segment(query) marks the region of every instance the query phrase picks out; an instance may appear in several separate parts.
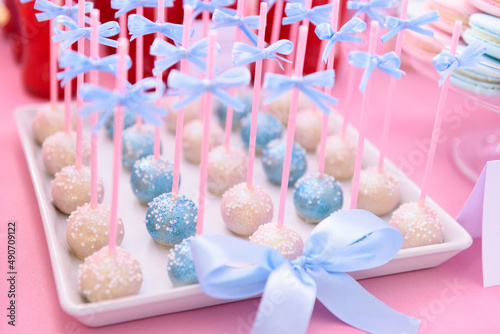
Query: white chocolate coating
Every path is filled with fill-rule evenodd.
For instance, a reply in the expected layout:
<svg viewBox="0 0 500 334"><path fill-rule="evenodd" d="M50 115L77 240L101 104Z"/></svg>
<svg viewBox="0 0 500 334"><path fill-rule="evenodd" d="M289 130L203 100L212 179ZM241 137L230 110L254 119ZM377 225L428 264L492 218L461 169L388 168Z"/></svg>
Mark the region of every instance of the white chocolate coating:
<svg viewBox="0 0 500 334"><path fill-rule="evenodd" d="M250 237L250 242L271 247L280 252L285 257L291 260L293 260L302 255L304 243L300 235L296 230L289 226L285 225L278 227L277 223L268 223L260 226L256 232Z"/></svg>
<svg viewBox="0 0 500 334"><path fill-rule="evenodd" d="M168 109L168 113L165 119L167 126L168 131L174 135L176 131L177 121L177 111L172 110L172 104L178 101L178 97L166 97L163 101L163 105ZM193 120L200 117L201 104L201 100L192 103L185 107L184 108L183 122L184 126Z"/></svg>
<svg viewBox="0 0 500 334"><path fill-rule="evenodd" d="M58 132L46 138L42 146L42 161L48 173L54 175L62 169L63 167L75 164L76 148L76 136L75 132L66 133L62 131L63 132ZM90 162L90 144L86 141L82 141L82 162L86 167Z"/></svg>
<svg viewBox="0 0 500 334"><path fill-rule="evenodd" d="M279 119L285 127L287 126L289 115L291 99L291 92L284 94L280 97L269 104L269 112ZM298 113L310 107L311 104L307 97L301 93L299 96Z"/></svg>
<svg viewBox="0 0 500 334"><path fill-rule="evenodd" d="M351 179L354 173L354 169L356 156L356 146L348 140L343 138L339 135L327 137L325 155L325 172L338 180L346 180ZM319 154L319 144L315 151Z"/></svg>
<svg viewBox="0 0 500 334"><path fill-rule="evenodd" d="M359 185L357 208L369 211L376 215L381 216L393 210L399 202L400 198L400 188L398 179L395 175L385 170L380 171L376 168L368 168L361 171Z"/></svg>
<svg viewBox="0 0 500 334"><path fill-rule="evenodd" d="M35 116L32 121L32 129L33 135L38 144L42 144L46 138L55 133L64 130L64 126L65 122L64 113L62 108L58 108L54 109L49 105L44 106L38 110Z"/></svg>
<svg viewBox="0 0 500 334"><path fill-rule="evenodd" d="M296 125L294 140L300 144L305 150L309 152L313 152L316 148L319 143L320 143L322 126L322 111L316 111L309 109L301 112L297 114Z"/></svg>
<svg viewBox="0 0 500 334"><path fill-rule="evenodd" d="M218 146L209 152L208 158L207 175L207 188L209 192L215 195L220 196L233 186L246 180L247 168L247 159L246 154L239 150L232 147Z"/></svg>
<svg viewBox="0 0 500 334"><path fill-rule="evenodd" d="M189 123L184 126L183 136L182 141L182 153L185 159L189 162L195 164L199 164L201 159L201 150L203 134L203 125L200 119L195 119ZM219 146L222 142L224 133L222 129L214 122L212 122L210 128L210 139L209 150L213 149L214 147Z"/></svg>

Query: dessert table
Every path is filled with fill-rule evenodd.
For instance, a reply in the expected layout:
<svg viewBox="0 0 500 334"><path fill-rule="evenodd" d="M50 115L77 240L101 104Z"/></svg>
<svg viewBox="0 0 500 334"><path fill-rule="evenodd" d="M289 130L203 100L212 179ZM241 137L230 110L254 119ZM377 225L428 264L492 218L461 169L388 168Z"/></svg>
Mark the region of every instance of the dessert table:
<svg viewBox="0 0 500 334"><path fill-rule="evenodd" d="M17 106L42 102L30 96L24 91L20 73L20 65L16 64L5 40L0 40L0 139L0 151L3 155L1 170L0 210L2 217L0 236L4 251L7 238L7 224L9 220L17 221L16 240L17 287L16 296L16 327L8 326L5 315L1 322L0 333L137 333L143 331L154 333L249 333L260 299L255 299L135 321L101 328L89 328L79 323L61 309L57 296L51 265L37 202L12 113ZM360 284L372 294L394 309L422 320L420 333L500 333L500 323L496 321L500 307L500 286L484 289L482 285L481 260L481 239L476 239L471 247L440 266L430 269L362 280ZM439 92L436 83L409 68L405 68L408 76L398 83L388 157L417 184L421 183ZM471 103L454 94L450 94L428 195L455 218L459 213L474 185L455 167L451 154L452 139L464 131L486 124L500 124L500 115ZM369 112L367 136L375 145L379 144L388 79L375 73L374 78L372 107ZM308 333L353 333L362 332L343 323L317 301ZM7 308L7 256L2 254L2 309ZM341 99L346 95L345 78L341 62L333 95ZM354 96L352 106L352 120L357 124L361 101L360 96Z"/></svg>

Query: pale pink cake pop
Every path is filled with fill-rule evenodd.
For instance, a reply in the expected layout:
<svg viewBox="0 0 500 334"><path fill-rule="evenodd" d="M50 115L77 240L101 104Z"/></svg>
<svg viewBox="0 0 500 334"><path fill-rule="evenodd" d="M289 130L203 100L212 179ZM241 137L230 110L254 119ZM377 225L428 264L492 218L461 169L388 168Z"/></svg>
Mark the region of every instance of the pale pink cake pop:
<svg viewBox="0 0 500 334"><path fill-rule="evenodd" d="M79 266L78 277L79 288L87 300L91 302L96 302L130 296L138 293L141 287L143 277L140 264L136 258L131 254L117 246L114 252L111 253L107 245L100 250L85 258L84 263Z"/></svg>
<svg viewBox="0 0 500 334"><path fill-rule="evenodd" d="M393 174L384 170L380 171L376 168L372 167L361 171L359 182L358 198L357 203L357 208L369 211L376 215L380 216L388 213L396 207L400 199L400 188L398 178Z"/></svg>
<svg viewBox="0 0 500 334"><path fill-rule="evenodd" d="M225 192L235 185L245 181L247 170L247 159L246 154L239 150L232 147L218 146L209 152L207 166L207 188L209 192L220 197Z"/></svg>
<svg viewBox="0 0 500 334"><path fill-rule="evenodd" d="M284 126L287 126L288 122L290 108L291 96L291 92L289 92L284 94L280 97L270 103L268 108L270 113L280 120ZM310 102L306 96L300 93L299 97L298 110L296 111L300 112L310 107Z"/></svg>
<svg viewBox="0 0 500 334"><path fill-rule="evenodd" d="M402 248L407 248L423 246L442 243L443 239L442 232L443 228L438 215L436 211L435 211L427 205L421 206L417 203L411 202L402 205L394 212L390 223L393 227L399 230L402 234L404 239Z"/></svg>
<svg viewBox="0 0 500 334"><path fill-rule="evenodd" d="M201 160L201 151L203 132L203 125L200 119L195 119L189 123L184 126L182 141L182 154L187 161L195 164L199 164ZM213 124L210 128L210 139L209 150L213 149L213 148L222 144L223 137L224 133L222 129L217 124Z"/></svg>
<svg viewBox="0 0 500 334"><path fill-rule="evenodd" d="M356 146L348 140L339 135L327 137L325 153L325 164L324 169L325 173L332 176L338 180L347 180L353 178L356 155ZM316 150L319 153L319 144Z"/></svg>
<svg viewBox="0 0 500 334"><path fill-rule="evenodd" d="M321 138L322 122L322 116L319 111L315 111L311 109L307 109L297 114L296 122L296 126L294 136L294 140L302 146L306 151L311 152L315 150L319 143Z"/></svg>
<svg viewBox="0 0 500 334"><path fill-rule="evenodd" d="M65 120L64 113L61 108L53 108L49 105L47 105L38 110L36 114L31 123L33 135L38 144L42 144L46 138L55 133L64 130Z"/></svg>
<svg viewBox="0 0 500 334"><path fill-rule="evenodd" d="M179 97L166 97L163 101L164 105L168 110L167 117L166 115L165 119L167 126L167 128L170 133L175 134L176 130L177 114L170 106L177 101ZM183 122L184 126L196 119L199 118L199 111L201 108L201 101L199 100L192 103L185 107L184 108Z"/></svg>
<svg viewBox="0 0 500 334"><path fill-rule="evenodd" d="M56 174L52 184L51 192L53 204L63 213L69 214L77 209L78 207L90 202L91 196L91 175L90 168L83 166L77 169L74 165L64 167L60 172ZM97 188L97 201L101 204L104 194L104 189L102 180L98 179Z"/></svg>
<svg viewBox="0 0 500 334"><path fill-rule="evenodd" d="M76 146L76 134L72 131L68 133L61 131L46 138L42 146L42 161L48 173L53 175L60 171L63 167L75 164ZM88 165L90 161L90 144L86 141L82 141L82 162L84 165Z"/></svg>
<svg viewBox="0 0 500 334"><path fill-rule="evenodd" d="M262 245L268 246L278 251L286 258L293 260L302 255L304 243L299 233L292 227L285 225L280 227L275 223L270 223L259 226L257 230L250 238L250 242Z"/></svg>
<svg viewBox="0 0 500 334"><path fill-rule="evenodd" d="M89 204L85 204L72 212L67 221L66 234L66 239L67 243L77 258L84 259L108 244L109 238L110 212L110 206L103 204L97 204L94 208ZM118 218L117 225L117 233L116 244L121 245L124 235L124 226L122 220Z"/></svg>
<svg viewBox="0 0 500 334"><path fill-rule="evenodd" d="M223 194L221 206L221 215L228 229L233 232L240 235L248 236L254 233L258 227L271 221L273 217L273 204L271 198L267 192L257 185L253 185L250 189L245 181L234 186Z"/></svg>

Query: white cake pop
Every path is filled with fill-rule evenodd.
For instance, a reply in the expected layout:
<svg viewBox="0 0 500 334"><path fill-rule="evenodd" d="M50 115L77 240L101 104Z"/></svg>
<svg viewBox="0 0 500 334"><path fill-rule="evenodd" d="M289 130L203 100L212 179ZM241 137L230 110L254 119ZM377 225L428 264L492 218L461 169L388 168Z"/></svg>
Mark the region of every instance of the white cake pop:
<svg viewBox="0 0 500 334"><path fill-rule="evenodd" d="M61 131L46 138L42 146L42 161L48 173L53 175L60 171L63 167L75 164L76 148L76 134L72 131L68 133ZM86 141L82 141L82 161L83 165L88 165L90 161L90 144Z"/></svg>
<svg viewBox="0 0 500 334"><path fill-rule="evenodd" d="M394 212L390 224L401 232L403 236L403 244L402 248L407 248L423 246L442 243L443 239L442 232L443 228L438 215L436 211L435 211L427 205L420 206L418 203L410 202L402 205L396 210Z"/></svg>
<svg viewBox="0 0 500 334"><path fill-rule="evenodd" d="M246 154L239 150L232 147L218 146L209 152L207 166L207 188L209 192L215 195L220 196L229 189L235 185L245 181L247 172L247 159Z"/></svg>
<svg viewBox="0 0 500 334"><path fill-rule="evenodd" d="M66 240L68 245L78 259L84 259L108 244L109 239L110 209L108 205L98 203L94 209L88 202L72 212L67 221L66 234ZM117 225L117 232L116 245L121 245L124 235L124 226L122 220L118 218Z"/></svg>
<svg viewBox="0 0 500 334"><path fill-rule="evenodd" d="M315 111L311 109L307 109L297 114L295 132L294 136L294 140L302 146L305 150L309 152L313 152L316 148L319 143L321 138L322 122L322 111Z"/></svg>
<svg viewBox="0 0 500 334"><path fill-rule="evenodd" d="M91 172L89 167L82 166L81 168L77 168L73 165L65 167L55 175L55 177L52 183L51 192L53 204L62 212L66 214L69 214L76 210L78 207L90 202L91 196ZM102 202L104 194L104 189L102 180L98 179L97 184L97 199L98 203Z"/></svg>
<svg viewBox="0 0 500 334"><path fill-rule="evenodd" d="M291 98L291 92L289 92L284 94L269 104L268 111L281 121L284 126L287 126L290 108ZM298 108L297 113L310 107L311 104L307 97L301 93L300 93L299 97Z"/></svg>
<svg viewBox="0 0 500 334"><path fill-rule="evenodd" d="M275 223L269 223L260 226L254 234L250 238L250 242L271 247L278 251L286 258L293 260L302 255L304 243L299 233L292 227L284 225L280 227Z"/></svg>
<svg viewBox="0 0 500 334"><path fill-rule="evenodd" d="M141 288L143 276L140 264L134 256L117 246L113 252L106 246L84 259L84 263L79 266L78 275L79 288L87 300L91 302L96 302L124 297L137 294Z"/></svg>
<svg viewBox="0 0 500 334"><path fill-rule="evenodd" d="M386 214L393 210L399 202L400 198L400 188L398 179L395 175L385 170L379 171L378 168L368 168L360 172L357 208L369 211L379 216Z"/></svg>
<svg viewBox="0 0 500 334"><path fill-rule="evenodd" d="M324 171L338 180L346 180L351 179L354 173L354 169L356 156L356 146L354 145L348 140L339 135L327 137L325 153L325 162ZM315 152L319 153L319 144Z"/></svg>
<svg viewBox="0 0 500 334"><path fill-rule="evenodd" d="M169 110L165 119L167 126L168 131L173 134L175 134L177 123L177 112L172 109L172 104L178 100L178 97L174 97L170 96L171 97L166 97L163 101L164 106ZM199 118L201 107L201 99L188 105L184 109L183 122L184 126L193 120Z"/></svg>
<svg viewBox="0 0 500 334"><path fill-rule="evenodd" d="M64 130L65 120L65 116L63 110L60 108L53 108L49 105L45 105L37 111L37 112L31 123L33 135L38 144L42 144L45 139L51 135L57 132Z"/></svg>
<svg viewBox="0 0 500 334"><path fill-rule="evenodd" d="M195 164L199 164L201 159L201 151L203 132L203 125L201 119L196 119L185 125L183 133L182 144L182 153L185 159L189 162ZM218 146L222 143L223 135L223 130L216 124L211 124L210 131L210 137L209 150L213 149L214 147Z"/></svg>

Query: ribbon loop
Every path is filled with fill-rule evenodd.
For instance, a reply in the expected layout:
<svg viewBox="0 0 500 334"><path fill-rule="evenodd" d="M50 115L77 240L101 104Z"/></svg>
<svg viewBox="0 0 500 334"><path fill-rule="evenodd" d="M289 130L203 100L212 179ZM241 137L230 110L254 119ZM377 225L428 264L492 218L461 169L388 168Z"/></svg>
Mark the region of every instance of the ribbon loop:
<svg viewBox="0 0 500 334"><path fill-rule="evenodd" d="M307 19L312 22L316 26L322 23L327 23L331 17L332 11L332 4L320 5L313 8L309 10L305 8L304 4L300 3L287 3L285 7L285 12L287 17L283 18L282 23L283 25L287 25Z"/></svg>
<svg viewBox="0 0 500 334"><path fill-rule="evenodd" d="M242 17L242 18L236 15L232 15L216 8L212 17L213 22L219 23L210 28L213 29L218 29L226 27L237 27L244 33L254 46L257 46L257 35L252 31L248 28L257 29L259 24L259 16L255 15L255 16Z"/></svg>
<svg viewBox="0 0 500 334"><path fill-rule="evenodd" d="M197 0L183 0L183 6L187 5L191 5L193 9L193 13L192 18L194 20L200 14L205 11L212 13L217 9L222 11L232 16L236 15L236 10L224 7L234 5L235 0L213 0L209 1Z"/></svg>
<svg viewBox="0 0 500 334"><path fill-rule="evenodd" d="M395 36L401 31L405 29L409 29L418 33L429 36L433 36L435 31L421 27L421 26L429 24L438 21L440 17L438 11L433 11L424 14L411 20L402 20L396 17L387 16L385 19L385 26L391 30L381 37L383 44Z"/></svg>
<svg viewBox="0 0 500 334"><path fill-rule="evenodd" d="M128 26L129 32L132 36L131 41L140 36L146 35L159 32L166 37L172 39L176 43L182 43L183 24L175 24L167 22L161 23L154 22L140 15L135 14L131 14L128 18ZM194 34L194 30L195 29L191 28L190 37Z"/></svg>
<svg viewBox="0 0 500 334"><path fill-rule="evenodd" d="M39 22L44 21L50 20L62 15L67 16L74 20L76 23L78 20L78 6L61 6L52 2L48 0L35 0L34 8L42 13L36 13L35 16ZM91 2L85 2L85 13L89 13L93 8L94 4ZM87 23L89 23L87 17L86 19Z"/></svg>
<svg viewBox="0 0 500 334"><path fill-rule="evenodd" d="M114 17L117 18L124 14L125 14L140 7L154 8L158 8L158 0L111 0L111 8L117 10ZM173 6L173 0L165 0L164 7L167 8Z"/></svg>
<svg viewBox="0 0 500 334"><path fill-rule="evenodd" d="M288 40L284 39L278 41L264 49L260 49L254 46L245 43L237 42L234 45L232 51L233 65L237 66L241 66L261 60L266 59L272 59L277 61L282 70L285 70L279 60L281 60L290 63L292 62L276 54L277 53L288 55L293 51L294 46L292 42Z"/></svg>
<svg viewBox="0 0 500 334"><path fill-rule="evenodd" d="M347 9L352 9L357 10L353 17L357 17L364 12L368 15L374 20L378 21L380 25L384 25L385 14L376 9L387 9L395 6L396 3L395 0L372 0L367 2L363 2L362 0L355 1L351 0L347 2Z"/></svg>

